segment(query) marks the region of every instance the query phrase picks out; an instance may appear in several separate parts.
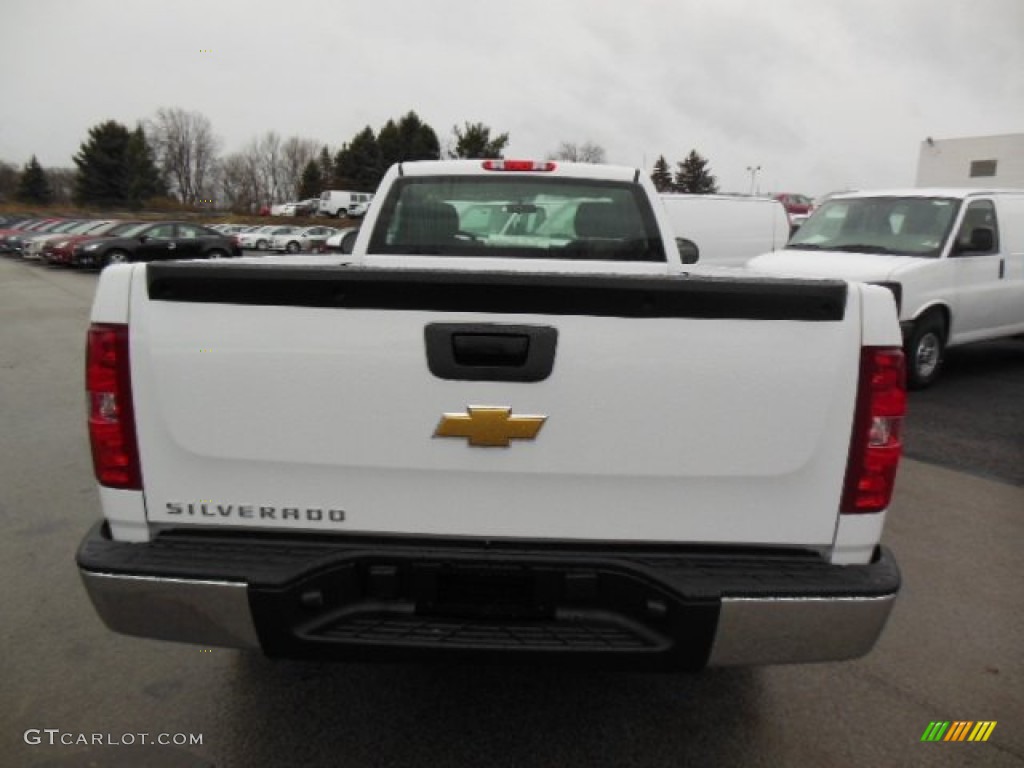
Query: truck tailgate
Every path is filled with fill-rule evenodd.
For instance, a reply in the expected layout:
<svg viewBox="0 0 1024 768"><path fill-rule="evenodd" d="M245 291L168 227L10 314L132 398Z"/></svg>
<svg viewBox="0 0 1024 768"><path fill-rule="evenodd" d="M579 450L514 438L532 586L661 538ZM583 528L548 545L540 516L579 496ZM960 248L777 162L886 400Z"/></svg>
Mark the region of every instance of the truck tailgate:
<svg viewBox="0 0 1024 768"><path fill-rule="evenodd" d="M230 526L273 530L818 546L832 545L850 440L861 340L858 289L841 282L515 274L181 263L139 267L133 282L130 323L133 385L148 520L174 526ZM441 332L530 334L539 327L555 337L551 372L537 380L443 377L431 371L426 328L441 324ZM476 418L470 407L509 409L509 417L546 417L533 439L511 435L507 447L474 446L468 437L434 436L445 413L456 426ZM515 432L498 413L498 432Z"/></svg>

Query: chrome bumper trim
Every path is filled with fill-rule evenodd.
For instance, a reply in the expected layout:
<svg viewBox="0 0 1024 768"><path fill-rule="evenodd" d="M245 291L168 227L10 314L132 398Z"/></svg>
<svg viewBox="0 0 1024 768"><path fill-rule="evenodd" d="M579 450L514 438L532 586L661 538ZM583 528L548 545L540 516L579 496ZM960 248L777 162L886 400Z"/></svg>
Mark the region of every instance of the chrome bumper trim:
<svg viewBox="0 0 1024 768"><path fill-rule="evenodd" d="M249 606L247 585L243 583L135 576L80 570L84 585L100 617L111 630L125 634L174 641L227 647L260 649L260 645Z"/></svg>
<svg viewBox="0 0 1024 768"><path fill-rule="evenodd" d="M835 661L860 657L869 652L882 632L896 597L892 594L880 597L850 598L723 598L717 631L707 665L772 664Z"/></svg>

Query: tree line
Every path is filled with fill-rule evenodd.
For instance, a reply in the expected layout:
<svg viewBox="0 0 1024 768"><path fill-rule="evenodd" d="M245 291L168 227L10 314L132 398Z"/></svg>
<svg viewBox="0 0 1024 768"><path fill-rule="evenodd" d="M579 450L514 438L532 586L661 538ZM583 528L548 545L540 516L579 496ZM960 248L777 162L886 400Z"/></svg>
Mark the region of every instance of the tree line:
<svg viewBox="0 0 1024 768"><path fill-rule="evenodd" d="M9 194L28 203L71 202L94 207L138 209L164 198L191 207L220 207L249 212L271 202L318 197L325 188L374 192L387 169L396 162L439 158L502 158L509 141L508 132L498 133L480 121L455 125L443 145L434 129L412 111L388 121L376 131L367 125L335 151L315 140L296 136L284 137L272 130L251 139L241 150L225 154L208 118L199 112L164 107L132 128L111 119L91 127L74 158L75 169L43 169L34 155L21 171L0 160L0 200ZM714 192L718 189L705 161L693 150L672 175L664 156L660 156L651 177L659 191ZM606 162L605 149L592 142L562 141L548 159L576 162Z"/></svg>
<svg viewBox="0 0 1024 768"><path fill-rule="evenodd" d="M20 173L11 164L0 162L0 199L8 195L29 203L72 202L96 207L137 209L159 198L169 198L188 206L214 205L248 212L270 202L318 197L325 188L374 191L388 168L397 161L449 158L501 158L509 139L508 133L495 133L481 121L452 127L452 137L443 149L436 132L412 110L397 120L389 119L377 132L367 125L335 152L314 140L296 136L286 138L271 130L250 140L240 151L222 155L220 141L206 115L177 108L166 108L132 128L110 119L92 127L73 159L76 168L44 170L34 155Z"/></svg>
<svg viewBox="0 0 1024 768"><path fill-rule="evenodd" d="M663 154L655 162L651 177L652 181L659 192L665 193L713 194L718 192L716 177L711 174L708 161L695 150L691 151L685 159L676 163L676 169L674 174Z"/></svg>

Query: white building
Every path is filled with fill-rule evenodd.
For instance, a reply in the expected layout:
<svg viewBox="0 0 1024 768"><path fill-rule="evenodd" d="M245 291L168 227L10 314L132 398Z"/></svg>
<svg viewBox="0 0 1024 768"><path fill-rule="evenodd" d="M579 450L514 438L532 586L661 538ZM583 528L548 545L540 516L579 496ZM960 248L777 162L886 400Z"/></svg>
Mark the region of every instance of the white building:
<svg viewBox="0 0 1024 768"><path fill-rule="evenodd" d="M930 137L921 143L916 183L917 187L965 187L1024 188L1024 133L994 136L945 139L934 139Z"/></svg>

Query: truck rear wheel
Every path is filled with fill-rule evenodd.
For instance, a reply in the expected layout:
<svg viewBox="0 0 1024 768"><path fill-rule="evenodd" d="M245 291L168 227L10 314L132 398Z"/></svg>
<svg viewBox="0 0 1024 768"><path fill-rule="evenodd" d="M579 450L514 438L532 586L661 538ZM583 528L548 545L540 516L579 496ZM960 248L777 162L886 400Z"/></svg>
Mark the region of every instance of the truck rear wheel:
<svg viewBox="0 0 1024 768"><path fill-rule="evenodd" d="M916 323L913 332L906 344L907 382L910 389L923 389L931 385L938 376L943 360L946 338L946 330L945 323L941 317L933 313L925 316Z"/></svg>

